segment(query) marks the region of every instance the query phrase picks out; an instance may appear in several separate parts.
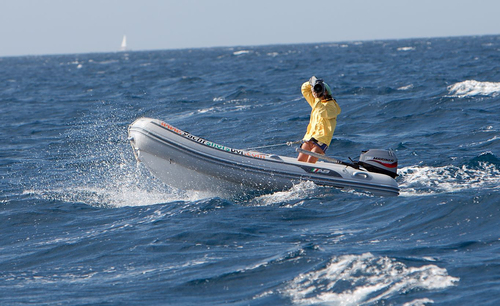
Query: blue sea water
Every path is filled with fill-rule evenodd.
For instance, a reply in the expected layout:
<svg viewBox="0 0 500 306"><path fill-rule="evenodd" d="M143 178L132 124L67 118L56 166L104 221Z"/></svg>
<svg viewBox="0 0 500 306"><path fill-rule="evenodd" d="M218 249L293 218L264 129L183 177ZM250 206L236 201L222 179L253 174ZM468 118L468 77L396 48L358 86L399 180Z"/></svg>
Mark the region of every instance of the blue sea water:
<svg viewBox="0 0 500 306"><path fill-rule="evenodd" d="M0 305L432 305L500 305L500 157L500 36L464 37L176 50L0 58L0 191ZM127 126L141 116L157 118L211 141L235 148L273 145L301 139L308 123L310 108L300 94L300 85L314 74L328 81L342 110L328 155L342 159L357 158L362 150L370 148L393 148L399 156L401 196L386 198L355 192L324 188L305 181L288 190L235 201L205 192L177 190L155 179L141 164L137 164L127 137ZM279 146L262 149L268 153L295 156L294 147Z"/></svg>

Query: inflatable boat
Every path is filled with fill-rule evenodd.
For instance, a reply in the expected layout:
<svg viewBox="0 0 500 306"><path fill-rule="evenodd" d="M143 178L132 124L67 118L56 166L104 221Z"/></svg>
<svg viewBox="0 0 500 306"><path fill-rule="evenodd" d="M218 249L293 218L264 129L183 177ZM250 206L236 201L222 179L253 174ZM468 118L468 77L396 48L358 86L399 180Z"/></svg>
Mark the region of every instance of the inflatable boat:
<svg viewBox="0 0 500 306"><path fill-rule="evenodd" d="M346 163L321 155L317 155L321 160L315 163L300 162L294 157L281 156L250 150L235 149L209 141L186 132L160 120L148 118L139 118L128 127L128 134L136 159L147 167L153 175L168 185L185 190L209 191L226 194L236 194L249 191L271 192L289 189L295 184L305 181L311 181L320 186L366 191L375 195L388 196L395 196L399 194L399 189L395 178L397 174L397 159L392 150L369 150L362 153L359 162ZM307 151L300 151L306 154L315 155Z"/></svg>

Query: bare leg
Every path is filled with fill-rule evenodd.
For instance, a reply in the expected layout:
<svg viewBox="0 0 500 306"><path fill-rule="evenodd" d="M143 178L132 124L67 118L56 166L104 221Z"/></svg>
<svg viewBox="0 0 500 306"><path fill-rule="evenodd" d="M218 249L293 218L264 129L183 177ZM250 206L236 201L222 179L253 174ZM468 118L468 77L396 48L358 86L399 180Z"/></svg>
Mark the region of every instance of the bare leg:
<svg viewBox="0 0 500 306"><path fill-rule="evenodd" d="M313 145L312 152L317 153L323 155L324 155L324 151L322 149L315 145ZM317 157L309 156L308 155L308 160L306 160L310 163L316 163L318 159Z"/></svg>
<svg viewBox="0 0 500 306"><path fill-rule="evenodd" d="M303 153L299 153L297 160L299 161L306 162L307 162L309 155L307 155ZM309 151L313 148L310 147L313 146L310 142L306 142L302 144L301 149Z"/></svg>
<svg viewBox="0 0 500 306"><path fill-rule="evenodd" d="M303 143L301 147L304 150L309 151L320 154L324 154L323 150L316 146L313 142L309 141L310 142ZM297 160L300 161L312 163L316 163L318 159L319 158L313 157L303 153L299 153Z"/></svg>

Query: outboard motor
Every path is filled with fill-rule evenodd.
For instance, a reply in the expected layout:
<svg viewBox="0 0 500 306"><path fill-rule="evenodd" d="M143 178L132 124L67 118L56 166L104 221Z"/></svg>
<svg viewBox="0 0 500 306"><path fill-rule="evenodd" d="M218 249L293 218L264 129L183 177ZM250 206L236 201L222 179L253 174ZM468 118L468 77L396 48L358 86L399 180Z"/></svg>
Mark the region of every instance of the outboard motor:
<svg viewBox="0 0 500 306"><path fill-rule="evenodd" d="M360 166L371 172L381 173L389 176L395 178L398 176L397 171L398 163L397 158L394 151L390 150L370 149L361 153L358 164Z"/></svg>

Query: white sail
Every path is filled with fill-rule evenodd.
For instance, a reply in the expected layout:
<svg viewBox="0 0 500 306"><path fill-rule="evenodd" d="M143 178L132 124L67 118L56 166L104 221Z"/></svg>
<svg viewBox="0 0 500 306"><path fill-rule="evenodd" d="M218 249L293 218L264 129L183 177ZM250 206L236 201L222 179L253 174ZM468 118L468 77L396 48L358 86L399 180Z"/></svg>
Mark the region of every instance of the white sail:
<svg viewBox="0 0 500 306"><path fill-rule="evenodd" d="M126 35L124 35L123 38L121 45L121 46L120 50L123 51L125 51L127 49L126 42Z"/></svg>

